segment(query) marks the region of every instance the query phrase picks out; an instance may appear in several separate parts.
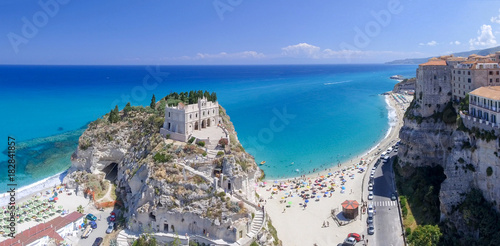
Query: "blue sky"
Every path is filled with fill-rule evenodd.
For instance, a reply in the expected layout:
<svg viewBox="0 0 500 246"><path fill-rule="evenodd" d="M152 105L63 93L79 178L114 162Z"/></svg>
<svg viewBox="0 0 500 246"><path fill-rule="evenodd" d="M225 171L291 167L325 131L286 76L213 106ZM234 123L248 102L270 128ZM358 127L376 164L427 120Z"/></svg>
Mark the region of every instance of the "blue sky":
<svg viewBox="0 0 500 246"><path fill-rule="evenodd" d="M401 58L430 56L490 47L500 45L500 4L496 1L481 1L379 0L344 1L252 0L131 0L127 1L67 0L0 0L0 64L242 64L276 64L379 63Z"/></svg>

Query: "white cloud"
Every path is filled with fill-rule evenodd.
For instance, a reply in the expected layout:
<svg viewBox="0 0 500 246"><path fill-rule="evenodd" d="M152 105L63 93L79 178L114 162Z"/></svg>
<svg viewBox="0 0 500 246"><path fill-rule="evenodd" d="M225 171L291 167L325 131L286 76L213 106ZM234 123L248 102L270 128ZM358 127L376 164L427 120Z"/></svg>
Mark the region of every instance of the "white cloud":
<svg viewBox="0 0 500 246"><path fill-rule="evenodd" d="M425 43L419 43L420 46L436 46L438 43L436 41L432 40L432 41Z"/></svg>
<svg viewBox="0 0 500 246"><path fill-rule="evenodd" d="M300 44L292 45L282 48L282 56L287 57L302 58L321 59L344 58L361 58L383 56L401 56L422 55L418 52L405 52L383 51L373 51L351 50L346 49L342 50L333 50L328 48L323 50L317 46L305 43L298 43Z"/></svg>
<svg viewBox="0 0 500 246"><path fill-rule="evenodd" d="M493 46L497 44L496 39L492 32L492 27L489 25L482 25L478 31L478 37L476 38L470 39L469 41L471 48L472 49L477 46L484 47L489 47Z"/></svg>
<svg viewBox="0 0 500 246"><path fill-rule="evenodd" d="M455 42L450 42L450 45L459 45L462 43L458 41L453 41Z"/></svg>
<svg viewBox="0 0 500 246"><path fill-rule="evenodd" d="M316 59L321 57L321 51L320 47L319 47L305 43L298 43L300 44L292 45L288 46L281 49L282 51L282 55L292 57L301 57L312 58Z"/></svg>
<svg viewBox="0 0 500 246"><path fill-rule="evenodd" d="M260 53L253 51L242 51L244 52L240 52L232 53L222 52L214 54L204 53L199 53L195 56L183 56L175 58L173 59L176 60L193 60L214 59L246 59L248 58L253 59L258 59L267 57L262 53Z"/></svg>
<svg viewBox="0 0 500 246"><path fill-rule="evenodd" d="M494 23L500 24L500 14L498 15L499 16L491 17L490 21ZM500 13L500 8L499 11Z"/></svg>

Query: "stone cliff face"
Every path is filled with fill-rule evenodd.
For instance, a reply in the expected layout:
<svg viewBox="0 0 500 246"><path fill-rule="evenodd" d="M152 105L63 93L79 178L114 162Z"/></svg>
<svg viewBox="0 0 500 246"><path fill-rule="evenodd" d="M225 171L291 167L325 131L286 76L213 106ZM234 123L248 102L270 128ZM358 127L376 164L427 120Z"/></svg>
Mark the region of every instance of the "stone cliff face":
<svg viewBox="0 0 500 246"><path fill-rule="evenodd" d="M500 212L500 168L498 132L493 133L481 130L479 125L475 125L465 119L457 119L457 115L451 107L451 89L447 81L436 79L430 70L427 74L423 69L419 68L417 83L417 89L415 98L405 115L404 124L400 132L401 145L398 155L400 165L403 169L407 166L413 167L440 166L444 169L445 179L441 186L439 196L440 202L441 220L449 219L460 229L459 221L453 220L456 206L464 200L466 194L474 188L481 190L486 200L496 204L495 209ZM407 173L407 178L411 178L411 173Z"/></svg>
<svg viewBox="0 0 500 246"><path fill-rule="evenodd" d="M116 185L116 195L123 204L123 213L128 229L139 232L167 232L182 235L186 233L203 235L208 233L212 238L219 238L229 242L234 242L249 232L252 220L251 211L240 201L225 195L220 189L230 182L232 191L250 201L255 201L255 195L252 188L261 174L255 163L254 158L245 152L237 140L234 128L222 108L223 125L232 137L230 146L220 152L214 157L207 159L205 149L195 145L162 138L158 131L163 121L161 113L137 107L127 111L120 112L120 121L113 123L109 123L106 116L90 124L79 140L79 146L72 157L72 164L65 182L72 186L78 186L84 189L90 188L95 191L103 188L98 184L105 182L103 178L107 179ZM96 185L95 176L99 181ZM221 172L225 178L220 177Z"/></svg>

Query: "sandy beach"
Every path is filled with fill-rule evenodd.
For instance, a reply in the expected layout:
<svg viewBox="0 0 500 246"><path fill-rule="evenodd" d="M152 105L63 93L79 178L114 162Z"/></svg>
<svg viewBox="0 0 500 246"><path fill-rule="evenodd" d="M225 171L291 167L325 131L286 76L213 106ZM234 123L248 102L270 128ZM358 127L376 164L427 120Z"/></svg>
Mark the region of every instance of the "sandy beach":
<svg viewBox="0 0 500 246"><path fill-rule="evenodd" d="M39 208L45 208L52 206L61 212L56 212L51 215L47 212L46 217L38 216L40 220L38 222L34 219L20 223L20 221L17 222L16 228L16 232L19 233L32 227L38 224L49 221L59 216L63 216L63 210L67 214L76 211L78 206L81 205L83 206L85 212L95 211L96 210L93 203L89 202L90 200L82 196L81 191L79 195L75 195L75 190L73 189L64 190L64 192L58 194L58 198L56 202L48 202L49 197L53 197L53 187L39 191L38 191L22 198L16 200L16 204L22 208L23 204L27 203L31 200L39 200L42 204L39 205ZM8 239L7 235L3 234L0 238L0 242ZM3 212L6 205L1 208ZM27 210L30 211L35 209L31 208ZM24 217L27 215L18 214ZM33 207L35 205L30 205Z"/></svg>
<svg viewBox="0 0 500 246"><path fill-rule="evenodd" d="M396 115L396 121L391 123L390 131L386 137L369 151L363 155L345 162L338 166L332 167L303 176L284 180L268 181L264 186L260 185L256 190L266 210L278 232L279 239L287 246L318 245L336 245L344 240L348 234L353 232L361 235L366 234L366 216L358 217L348 225L340 226L333 220L331 213L333 209L342 210L341 203L347 200L366 201L366 192L362 191L363 182L369 182L363 178L368 171L360 173L359 168L370 170L378 158L380 153L397 142L399 131L403 124L404 109L408 106L412 98L405 95L407 102L394 99L392 95L387 95L386 100ZM320 195L320 199L314 198L309 200L305 209L303 205L306 201L299 195L310 193L312 187L322 187L314 183L326 185L322 190L316 189L316 195ZM326 198L324 191L331 187L336 191L327 193ZM363 165L359 165L361 160L364 160ZM294 182L302 185L296 186ZM343 186L341 180L345 180ZM345 189L342 193L342 185Z"/></svg>

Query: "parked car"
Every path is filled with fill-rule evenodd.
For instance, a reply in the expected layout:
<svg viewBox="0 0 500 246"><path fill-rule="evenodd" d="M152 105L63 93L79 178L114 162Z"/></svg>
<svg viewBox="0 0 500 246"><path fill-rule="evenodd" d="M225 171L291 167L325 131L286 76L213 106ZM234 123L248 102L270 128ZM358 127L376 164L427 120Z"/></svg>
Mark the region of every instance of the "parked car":
<svg viewBox="0 0 500 246"><path fill-rule="evenodd" d="M358 243L361 239L361 236L359 234L355 233L349 233L348 236L348 238L352 238L350 237L354 238Z"/></svg>
<svg viewBox="0 0 500 246"><path fill-rule="evenodd" d="M84 231L81 236L82 239L88 238L88 237L92 231L92 229L90 225L87 225Z"/></svg>
<svg viewBox="0 0 500 246"><path fill-rule="evenodd" d="M373 214L369 214L369 215L367 219L367 224L373 224L373 220L374 220Z"/></svg>
<svg viewBox="0 0 500 246"><path fill-rule="evenodd" d="M368 196L368 200L373 200L373 191L370 191Z"/></svg>
<svg viewBox="0 0 500 246"><path fill-rule="evenodd" d="M97 217L92 214L89 214L86 216L88 220L94 221L97 220Z"/></svg>
<svg viewBox="0 0 500 246"><path fill-rule="evenodd" d="M106 231L107 234L113 233L112 232L114 229L114 222L110 222Z"/></svg>
<svg viewBox="0 0 500 246"><path fill-rule="evenodd" d="M90 221L89 223L92 229L96 229L97 227L97 225L95 221Z"/></svg>
<svg viewBox="0 0 500 246"><path fill-rule="evenodd" d="M357 244L356 243L356 239L352 237L349 237L345 239L343 245L349 246Z"/></svg>
<svg viewBox="0 0 500 246"><path fill-rule="evenodd" d="M116 214L113 212L112 212L109 218L110 223L111 222L114 222L116 219Z"/></svg>
<svg viewBox="0 0 500 246"><path fill-rule="evenodd" d="M391 196L391 200L393 201L397 200L397 197L395 193L392 193Z"/></svg>
<svg viewBox="0 0 500 246"><path fill-rule="evenodd" d="M368 190L371 191L373 190L373 184L371 183L369 183Z"/></svg>
<svg viewBox="0 0 500 246"><path fill-rule="evenodd" d="M373 235L375 231L374 229L374 225L373 224L369 224L368 227L368 233L369 235Z"/></svg>
<svg viewBox="0 0 500 246"><path fill-rule="evenodd" d="M369 204L368 207L368 216L373 216L374 212L374 208L373 204Z"/></svg>
<svg viewBox="0 0 500 246"><path fill-rule="evenodd" d="M102 244L103 240L103 238L101 237L97 237L93 244L91 245L94 246L100 246Z"/></svg>

